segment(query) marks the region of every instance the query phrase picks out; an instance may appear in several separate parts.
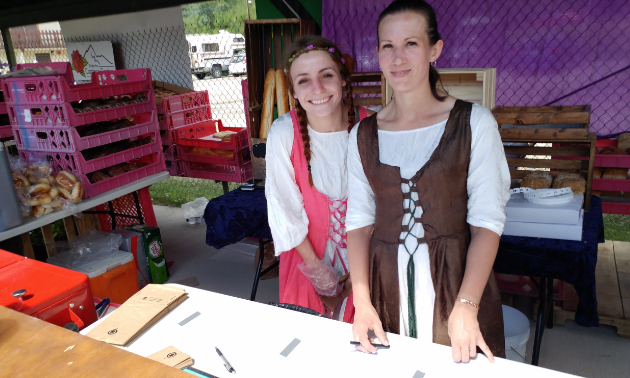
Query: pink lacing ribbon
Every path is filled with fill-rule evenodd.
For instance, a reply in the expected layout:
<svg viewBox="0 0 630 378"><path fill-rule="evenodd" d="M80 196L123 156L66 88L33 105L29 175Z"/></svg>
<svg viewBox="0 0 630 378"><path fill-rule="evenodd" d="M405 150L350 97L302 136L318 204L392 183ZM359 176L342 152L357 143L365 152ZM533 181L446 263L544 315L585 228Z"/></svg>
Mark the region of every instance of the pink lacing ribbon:
<svg viewBox="0 0 630 378"><path fill-rule="evenodd" d="M336 249L333 258L332 265L334 268L337 258L338 258L343 267L343 268L346 275L349 271L341 255L341 249L347 249L347 237L345 225L347 206L347 199L343 200L328 200L330 222L328 239L333 241L336 245Z"/></svg>

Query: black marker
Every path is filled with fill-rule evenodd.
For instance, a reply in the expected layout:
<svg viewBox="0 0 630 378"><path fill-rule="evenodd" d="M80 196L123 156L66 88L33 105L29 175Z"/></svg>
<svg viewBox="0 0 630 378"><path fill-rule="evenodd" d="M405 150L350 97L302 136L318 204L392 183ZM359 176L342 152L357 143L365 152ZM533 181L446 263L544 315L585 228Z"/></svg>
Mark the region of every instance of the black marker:
<svg viewBox="0 0 630 378"><path fill-rule="evenodd" d="M235 370L227 360L222 353L216 346L215 348L218 354L222 360L224 365L228 371L229 372L233 374L235 374Z"/></svg>
<svg viewBox="0 0 630 378"><path fill-rule="evenodd" d="M386 346L382 344L370 344L373 346L379 349L388 349L391 347L388 345ZM361 344L360 342L352 341L350 343L351 345L360 346Z"/></svg>

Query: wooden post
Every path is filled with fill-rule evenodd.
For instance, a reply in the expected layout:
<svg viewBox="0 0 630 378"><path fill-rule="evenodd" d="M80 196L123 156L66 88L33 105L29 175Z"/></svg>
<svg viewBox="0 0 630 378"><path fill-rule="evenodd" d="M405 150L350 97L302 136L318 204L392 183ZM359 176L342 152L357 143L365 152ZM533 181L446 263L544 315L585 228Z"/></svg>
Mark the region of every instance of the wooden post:
<svg viewBox="0 0 630 378"><path fill-rule="evenodd" d="M54 245L54 235L52 230L52 226L51 224L47 224L47 225L41 227L42 232L47 253L48 257L54 256L56 253L56 249Z"/></svg>
<svg viewBox="0 0 630 378"><path fill-rule="evenodd" d="M73 239L77 236L76 230L74 224L73 218L74 217L70 216L63 219L64 224L68 241L72 240Z"/></svg>
<svg viewBox="0 0 630 378"><path fill-rule="evenodd" d="M1 30L2 38L9 66L13 68L17 65L16 58L11 37L10 30L9 28L2 28Z"/></svg>
<svg viewBox="0 0 630 378"><path fill-rule="evenodd" d="M21 237L23 249L23 255L28 258L33 259L35 259L34 251L31 243L30 236L29 232L27 232L23 234L22 233Z"/></svg>

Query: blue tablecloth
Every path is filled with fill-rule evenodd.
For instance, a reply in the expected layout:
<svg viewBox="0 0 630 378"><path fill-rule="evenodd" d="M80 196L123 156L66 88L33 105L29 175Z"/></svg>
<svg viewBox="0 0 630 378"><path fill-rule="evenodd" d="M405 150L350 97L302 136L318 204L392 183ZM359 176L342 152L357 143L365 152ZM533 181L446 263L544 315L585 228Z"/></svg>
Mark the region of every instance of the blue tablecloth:
<svg viewBox="0 0 630 378"><path fill-rule="evenodd" d="M581 241L573 241L553 239L510 236L502 235L500 242L499 251L494 266L494 272L501 273L540 277L549 277L562 280L573 285L579 297L579 302L575 318L576 322L583 326L597 326L599 322L597 307L595 279L595 269L597 261L598 243L604 243L604 231L601 200L598 196L592 196L590 212L584 214L583 233Z"/></svg>
<svg viewBox="0 0 630 378"><path fill-rule="evenodd" d="M590 212L585 213L582 241L572 241L552 239L509 236L502 236L496 261L494 265L494 272L539 277L551 277L572 284L580 298L575 320L579 324L585 326L597 326L599 322L597 307L595 280L595 268L597 260L598 243L604 242L604 234L601 199L593 195ZM204 216L207 226L206 243L218 249L237 242L246 237L264 238L271 239L271 234L267 220L267 209L264 189L251 192L236 190L209 201Z"/></svg>
<svg viewBox="0 0 630 378"><path fill-rule="evenodd" d="M219 249L231 244L237 243L246 237L263 238L271 239L271 233L267 220L267 205L264 190L260 189L250 192L237 189L209 201L204 214L204 218L207 226L206 243L215 248Z"/></svg>

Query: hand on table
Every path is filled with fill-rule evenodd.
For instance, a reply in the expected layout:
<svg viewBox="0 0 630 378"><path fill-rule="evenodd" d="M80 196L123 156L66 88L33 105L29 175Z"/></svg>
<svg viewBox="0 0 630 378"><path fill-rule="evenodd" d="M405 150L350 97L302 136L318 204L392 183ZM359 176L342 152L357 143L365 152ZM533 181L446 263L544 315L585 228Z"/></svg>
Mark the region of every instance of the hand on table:
<svg viewBox="0 0 630 378"><path fill-rule="evenodd" d="M313 285L318 294L329 297L335 297L342 291L343 285L339 283L339 275L331 265L327 261L323 261L316 258L308 263L304 262L300 263L298 267L304 275Z"/></svg>
<svg viewBox="0 0 630 378"><path fill-rule="evenodd" d="M375 341L371 338L368 338L368 331L373 330L375 335L382 344L388 346L389 344L387 337L382 327L382 324L374 308L370 302L362 305L355 302L355 311L353 327L353 340L361 343L361 345L356 347L357 350L367 353L375 353L378 349L371 344Z"/></svg>
<svg viewBox="0 0 630 378"><path fill-rule="evenodd" d="M481 334L477 317L478 309L470 305L460 302L456 302L449 318L448 327L448 333L451 341L453 361L458 362L469 362L470 358L476 357L476 347L478 346L486 355L490 362L494 362L494 357L484 340Z"/></svg>

